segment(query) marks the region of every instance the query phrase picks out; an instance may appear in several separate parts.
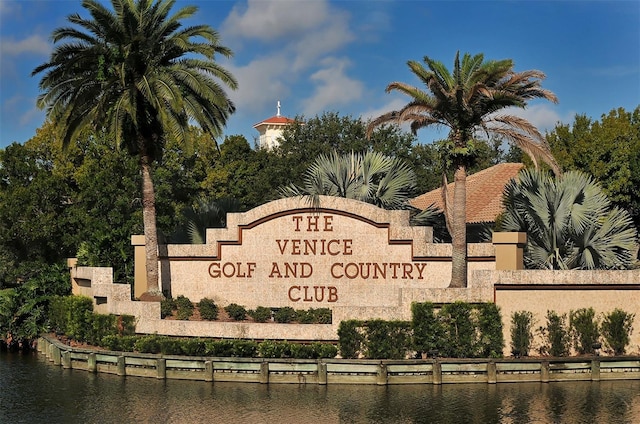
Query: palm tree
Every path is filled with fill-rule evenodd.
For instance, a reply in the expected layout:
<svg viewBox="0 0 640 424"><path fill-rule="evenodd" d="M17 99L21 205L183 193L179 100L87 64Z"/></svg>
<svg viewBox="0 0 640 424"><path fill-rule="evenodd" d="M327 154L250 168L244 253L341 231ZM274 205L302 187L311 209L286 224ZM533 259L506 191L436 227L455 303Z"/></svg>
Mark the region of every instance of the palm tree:
<svg viewBox="0 0 640 424"><path fill-rule="evenodd" d="M543 269L626 269L631 266L636 245L636 231L629 213L611 205L610 201L592 177L579 171L569 171L559 178L553 179L543 172L525 169L505 186L503 202L505 207L500 226L503 231L526 231L528 235L525 261L528 268Z"/></svg>
<svg viewBox="0 0 640 424"><path fill-rule="evenodd" d="M415 186L416 178L414 173L408 165L398 158L391 158L379 152L353 153L340 155L334 150L330 155L320 155L304 174L302 188L293 184L280 188L279 192L282 197L307 196L314 207L319 207L319 195L333 196L354 199L373 204L386 209L400 209L405 208Z"/></svg>
<svg viewBox="0 0 640 424"><path fill-rule="evenodd" d="M443 187L444 209L447 226L452 237L452 273L450 287L467 287L466 215L466 182L467 168L475 156L477 143L473 136L481 130L489 137L496 136L515 144L530 156L536 164L539 159L547 163L559 174L559 169L551 154L544 138L534 126L523 118L497 112L512 106L524 108L531 99L541 98L557 102L556 96L551 92L542 88L540 84L545 75L541 72L533 70L516 73L513 69L513 60L484 60L482 53L472 56L465 54L461 61L457 52L452 73L441 63L425 56L424 61L427 68L415 61L409 61L407 65L426 87L427 92L403 82L392 82L386 87L387 92L397 90L412 98L410 102L400 110L387 113L371 121L368 128L369 136L378 125L390 123L409 123L413 134L419 129L433 125L448 127L450 131L446 142L440 145L446 156L447 168L454 170L454 191L452 199L446 191L446 175L443 171Z"/></svg>
<svg viewBox="0 0 640 424"><path fill-rule="evenodd" d="M113 11L94 0L83 0L82 5L92 16L88 20L77 14L70 15L67 20L77 27L64 27L54 30L52 37L54 43L66 41L55 48L48 62L37 67L31 75L46 72L40 82L41 93L37 103L40 108L46 108L48 117L59 127L65 147L84 128L111 131L118 145L138 157L141 169L143 218L145 237L148 292L153 300L161 297L158 285L157 237L154 188L151 175L153 162L161 158L166 137L171 135L179 142L188 143L187 132L190 123L196 124L213 137L219 136L228 118L236 109L217 80L234 90L238 85L231 74L215 62L215 55L230 57L233 52L220 45L218 33L208 25L182 26L181 21L195 14L197 7L187 6L170 15L176 0L111 0Z"/></svg>

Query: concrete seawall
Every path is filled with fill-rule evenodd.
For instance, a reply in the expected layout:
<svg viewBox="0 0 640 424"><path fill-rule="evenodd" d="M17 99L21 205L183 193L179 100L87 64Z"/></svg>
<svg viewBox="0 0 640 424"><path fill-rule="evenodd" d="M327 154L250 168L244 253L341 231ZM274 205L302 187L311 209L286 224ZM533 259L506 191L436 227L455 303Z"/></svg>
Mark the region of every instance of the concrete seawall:
<svg viewBox="0 0 640 424"><path fill-rule="evenodd" d="M542 382L636 380L640 379L640 356L610 357L589 356L570 358L464 359L441 358L406 360L362 360L330 359L308 360L301 359L194 357L95 350L70 347L53 338L45 336L38 339L38 348L54 365L91 372L101 372L119 375L163 379L178 379L214 382L286 383L293 384L364 384L377 385L475 383L493 384L507 382Z"/></svg>

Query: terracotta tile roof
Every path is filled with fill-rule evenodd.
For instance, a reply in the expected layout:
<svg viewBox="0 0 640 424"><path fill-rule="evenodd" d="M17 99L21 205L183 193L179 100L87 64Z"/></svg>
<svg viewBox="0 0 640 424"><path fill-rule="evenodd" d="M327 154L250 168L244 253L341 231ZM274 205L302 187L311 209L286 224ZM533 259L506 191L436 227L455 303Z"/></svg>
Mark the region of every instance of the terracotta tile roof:
<svg viewBox="0 0 640 424"><path fill-rule="evenodd" d="M473 223L494 222L496 218L503 210L501 201L504 187L508 181L515 177L524 166L522 163L503 163L467 176L467 191L466 196L467 202L466 219L467 223ZM438 209L443 210L442 193L439 188L410 200L410 205L423 210L433 203ZM447 185L451 195L453 195L453 182Z"/></svg>
<svg viewBox="0 0 640 424"><path fill-rule="evenodd" d="M282 116L273 116L269 118L262 121L258 123L253 126L255 128L262 125L269 124L276 124L284 125L293 123L295 120Z"/></svg>

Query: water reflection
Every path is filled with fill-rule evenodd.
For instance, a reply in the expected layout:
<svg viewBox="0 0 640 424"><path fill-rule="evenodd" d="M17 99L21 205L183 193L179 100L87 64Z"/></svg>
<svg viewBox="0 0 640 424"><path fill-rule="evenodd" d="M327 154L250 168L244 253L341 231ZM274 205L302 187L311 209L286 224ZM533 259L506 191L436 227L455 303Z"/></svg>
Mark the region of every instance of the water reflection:
<svg viewBox="0 0 640 424"><path fill-rule="evenodd" d="M148 378L129 378L62 369L49 364L41 356L0 353L0 423L32 423L36 422L69 423L212 423L222 422L257 423L499 423L640 423L640 381L602 382L497 384L384 386L362 386L270 385L157 380Z"/></svg>

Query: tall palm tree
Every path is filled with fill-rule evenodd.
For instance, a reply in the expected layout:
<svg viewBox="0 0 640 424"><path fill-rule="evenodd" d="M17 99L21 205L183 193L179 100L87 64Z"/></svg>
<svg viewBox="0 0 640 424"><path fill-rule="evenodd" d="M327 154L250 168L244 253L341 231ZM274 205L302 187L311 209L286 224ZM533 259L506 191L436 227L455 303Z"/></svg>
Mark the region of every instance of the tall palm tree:
<svg viewBox="0 0 640 424"><path fill-rule="evenodd" d="M45 72L40 82L41 93L37 103L39 107L46 108L48 117L60 128L64 146L68 144L84 127L111 132L119 146L127 149L130 154L138 156L142 173L143 218L147 256L146 261L149 294L155 299L159 298L157 238L154 188L151 175L153 162L161 157L166 137L170 135L180 142L190 142L186 136L189 124L196 124L213 137L219 136L228 118L236 109L217 80L234 90L237 86L234 77L215 62L215 55L230 57L233 52L219 44L219 34L208 25L182 26L181 21L194 15L198 8L191 6L184 7L170 14L176 0L111 0L113 11L94 0L83 0L82 5L92 16L88 19L72 13L67 20L76 27L60 27L52 33L53 43L64 42L54 49L48 62L37 67L31 75Z"/></svg>
<svg viewBox="0 0 640 424"><path fill-rule="evenodd" d="M304 174L302 187L291 185L279 188L281 197L306 196L315 207L319 207L319 196L323 195L350 198L373 204L386 209L400 209L405 208L415 186L416 178L412 169L400 159L388 157L379 152L353 153L341 155L334 151L329 155L320 155Z"/></svg>
<svg viewBox="0 0 640 424"><path fill-rule="evenodd" d="M496 136L515 144L530 156L536 164L540 159L547 163L559 174L559 169L544 138L536 128L525 119L512 115L497 113L504 109L512 106L524 108L529 100L539 98L557 102L557 97L551 92L540 87L544 73L533 70L515 73L513 60L485 60L482 54L473 55L465 54L461 60L457 52L452 73L442 63L425 56L424 61L426 68L419 62L409 60L408 65L410 69L426 87L426 91L403 82L391 82L385 91L399 91L411 97L411 101L400 110L387 113L371 121L368 128L369 135L376 126L389 123L409 123L414 134L419 129L433 125L449 127L448 140L440 146L446 155L448 168L454 170L454 191L452 199L446 191L446 175L443 171L443 192L445 217L452 240L452 273L450 287L467 287L466 214L466 184L467 168L475 156L477 141L473 139L477 132L482 131L489 137Z"/></svg>
<svg viewBox="0 0 640 424"><path fill-rule="evenodd" d="M528 268L543 269L626 269L631 266L636 245L636 233L631 216L628 212L612 206L610 201L592 177L579 171L569 171L559 178L553 179L543 172L525 169L505 186L503 201L505 208L501 221L501 229L507 231L526 231L528 235L525 262Z"/></svg>

